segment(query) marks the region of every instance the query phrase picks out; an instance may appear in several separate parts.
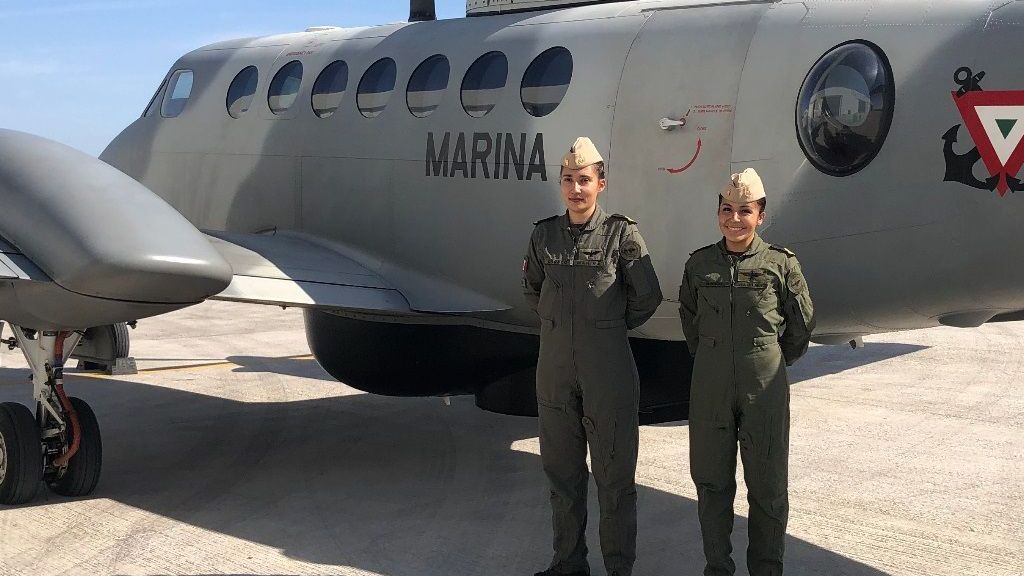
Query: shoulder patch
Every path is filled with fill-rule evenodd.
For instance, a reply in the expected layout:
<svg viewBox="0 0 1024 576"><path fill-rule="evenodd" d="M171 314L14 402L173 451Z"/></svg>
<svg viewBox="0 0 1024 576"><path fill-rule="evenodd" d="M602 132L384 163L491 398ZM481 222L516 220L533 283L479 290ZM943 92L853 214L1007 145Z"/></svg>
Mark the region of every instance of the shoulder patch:
<svg viewBox="0 0 1024 576"><path fill-rule="evenodd" d="M701 252L708 249L713 248L717 246L717 243L712 243L714 244L711 244L693 251L689 253L692 256L699 252Z"/></svg>
<svg viewBox="0 0 1024 576"><path fill-rule="evenodd" d="M787 287L792 294L800 294L806 291L806 282L802 273L797 270L793 270L788 274L786 279Z"/></svg>
<svg viewBox="0 0 1024 576"><path fill-rule="evenodd" d="M785 254L789 257L794 257L796 256L794 252L787 248L769 244L769 248L776 251L781 252Z"/></svg>
<svg viewBox="0 0 1024 576"><path fill-rule="evenodd" d="M554 215L534 222L535 226L547 221L549 221L557 218L561 215Z"/></svg>
<svg viewBox="0 0 1024 576"><path fill-rule="evenodd" d="M633 240L629 240L619 245L619 253L622 259L629 261L631 261L639 259L642 253L641 245L637 242Z"/></svg>
<svg viewBox="0 0 1024 576"><path fill-rule="evenodd" d="M611 218L616 218L624 220L631 224L636 224L638 223L634 220L628 217L621 214L615 213L608 216Z"/></svg>

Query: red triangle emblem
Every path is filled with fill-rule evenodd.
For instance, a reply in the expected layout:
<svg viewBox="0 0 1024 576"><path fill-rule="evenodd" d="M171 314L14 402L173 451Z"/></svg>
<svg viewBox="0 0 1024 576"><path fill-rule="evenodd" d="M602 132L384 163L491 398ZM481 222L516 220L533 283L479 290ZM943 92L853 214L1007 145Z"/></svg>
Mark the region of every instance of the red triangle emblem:
<svg viewBox="0 0 1024 576"><path fill-rule="evenodd" d="M989 91L973 90L958 96L955 91L951 93L955 103L986 167L991 176L1000 176L996 189L1001 197L1010 189L1006 177L1015 177L1024 165L1024 139L1017 146L1004 165L1001 161L983 125L976 108L980 106L1024 106L1024 91Z"/></svg>

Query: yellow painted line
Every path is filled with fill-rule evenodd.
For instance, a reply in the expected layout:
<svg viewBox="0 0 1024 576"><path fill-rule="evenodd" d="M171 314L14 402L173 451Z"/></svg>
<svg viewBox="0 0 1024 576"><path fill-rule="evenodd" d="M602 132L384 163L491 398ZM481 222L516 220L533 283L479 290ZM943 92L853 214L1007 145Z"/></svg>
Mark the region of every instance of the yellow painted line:
<svg viewBox="0 0 1024 576"><path fill-rule="evenodd" d="M138 374L158 372L185 371L197 369L227 367L233 366L242 368L246 366L230 361L223 361L221 362L201 363L181 365L165 366L142 369L138 370ZM87 372L83 373L69 373L65 376L76 376L80 377L105 379L122 377L122 375L114 376L93 372ZM304 359L312 359L315 357L311 354L301 354L289 356L265 358L265 362L270 362L283 360Z"/></svg>

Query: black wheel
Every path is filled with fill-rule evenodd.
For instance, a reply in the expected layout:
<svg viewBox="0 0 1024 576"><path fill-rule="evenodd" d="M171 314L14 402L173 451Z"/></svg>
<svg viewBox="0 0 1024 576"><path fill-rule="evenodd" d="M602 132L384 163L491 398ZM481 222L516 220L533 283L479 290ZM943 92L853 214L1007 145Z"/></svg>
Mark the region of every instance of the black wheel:
<svg viewBox="0 0 1024 576"><path fill-rule="evenodd" d="M129 329L126 323L122 322L113 325L113 334L115 358L125 358L129 357L130 345L130 338Z"/></svg>
<svg viewBox="0 0 1024 576"><path fill-rule="evenodd" d="M84 496L92 493L99 481L102 461L102 445L98 422L92 409L85 401L72 396L69 400L77 414L81 431L81 438L79 450L71 459L63 475L49 481L49 486L56 493L68 497ZM69 442L74 439L69 438Z"/></svg>
<svg viewBox="0 0 1024 576"><path fill-rule="evenodd" d="M70 357L78 359L77 368L81 370L109 370L114 364L118 358L127 358L130 354L130 337L128 325L122 322L117 324L94 327L87 330L76 351Z"/></svg>
<svg viewBox="0 0 1024 576"><path fill-rule="evenodd" d="M32 412L23 405L15 403L1 403L0 408L0 503L7 505L27 504L36 494L43 475L42 446L39 429Z"/></svg>

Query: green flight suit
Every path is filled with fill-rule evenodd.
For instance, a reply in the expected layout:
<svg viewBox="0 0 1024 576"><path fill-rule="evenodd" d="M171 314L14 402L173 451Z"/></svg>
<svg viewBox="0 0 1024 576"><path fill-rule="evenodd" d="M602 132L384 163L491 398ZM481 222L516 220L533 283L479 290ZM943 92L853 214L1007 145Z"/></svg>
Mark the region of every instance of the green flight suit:
<svg viewBox="0 0 1024 576"><path fill-rule="evenodd" d="M608 215L598 206L590 221L581 228L572 227L566 214L536 222L523 267L523 285L527 302L541 319L540 348L536 378L542 463L549 481L554 533L552 569L555 573L588 572L586 538L588 469L585 462L588 442L601 512L600 525L601 548L608 574L630 576L636 553L636 501L635 474L638 451L639 380L626 332L649 320L662 300L660 285L636 223L621 215Z"/></svg>
<svg viewBox="0 0 1024 576"><path fill-rule="evenodd" d="M699 516L706 559L705 576L730 576L735 573L730 536L733 528L737 442L742 459L749 504L749 539L747 562L750 576L782 575L788 507L789 392L786 368L805 353L815 321L808 288L794 253L771 245L756 236L750 248L742 255L729 255L723 241L694 252L686 264L679 295L682 326L690 353L695 355L690 397L689 420L691 474L697 489Z"/></svg>

